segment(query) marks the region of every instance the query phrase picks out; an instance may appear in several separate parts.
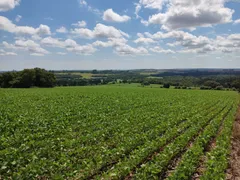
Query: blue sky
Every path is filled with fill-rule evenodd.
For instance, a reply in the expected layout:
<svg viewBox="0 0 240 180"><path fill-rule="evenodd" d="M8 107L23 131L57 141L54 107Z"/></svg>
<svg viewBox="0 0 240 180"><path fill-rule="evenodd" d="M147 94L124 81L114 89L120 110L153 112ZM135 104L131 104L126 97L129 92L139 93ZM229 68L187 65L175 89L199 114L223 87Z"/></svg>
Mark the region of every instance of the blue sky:
<svg viewBox="0 0 240 180"><path fill-rule="evenodd" d="M240 68L240 1L236 0L198 0L194 1L190 0L94 0L5 0L0 0L0 70L20 70L26 68L40 67L42 68L59 70L64 69L131 69L154 68L158 69L169 68Z"/></svg>

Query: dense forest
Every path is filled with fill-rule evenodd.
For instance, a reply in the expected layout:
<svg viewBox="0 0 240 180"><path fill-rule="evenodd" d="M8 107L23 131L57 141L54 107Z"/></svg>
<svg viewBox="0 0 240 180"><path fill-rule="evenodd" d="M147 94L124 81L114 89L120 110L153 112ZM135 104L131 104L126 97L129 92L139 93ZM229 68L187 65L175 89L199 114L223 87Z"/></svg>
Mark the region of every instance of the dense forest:
<svg viewBox="0 0 240 180"><path fill-rule="evenodd" d="M5 72L1 74L0 75L0 87L5 88L21 88L40 87L54 87L56 84L56 79L54 74L43 69L37 68L33 68L35 69L25 69L22 71L14 72L16 71L10 72Z"/></svg>

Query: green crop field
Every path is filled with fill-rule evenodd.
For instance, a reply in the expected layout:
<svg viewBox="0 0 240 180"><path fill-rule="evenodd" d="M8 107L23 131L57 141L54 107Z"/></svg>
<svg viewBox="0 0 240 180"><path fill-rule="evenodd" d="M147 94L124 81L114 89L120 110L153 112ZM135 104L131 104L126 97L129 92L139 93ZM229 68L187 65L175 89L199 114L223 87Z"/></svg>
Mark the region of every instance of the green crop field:
<svg viewBox="0 0 240 180"><path fill-rule="evenodd" d="M215 91L183 90L119 86L95 86L93 87L77 87L42 89L38 88L28 89L0 89L0 179L177 179L190 179L195 177L206 180L213 179L224 179L227 166L232 127L239 100L238 93L230 91Z"/></svg>

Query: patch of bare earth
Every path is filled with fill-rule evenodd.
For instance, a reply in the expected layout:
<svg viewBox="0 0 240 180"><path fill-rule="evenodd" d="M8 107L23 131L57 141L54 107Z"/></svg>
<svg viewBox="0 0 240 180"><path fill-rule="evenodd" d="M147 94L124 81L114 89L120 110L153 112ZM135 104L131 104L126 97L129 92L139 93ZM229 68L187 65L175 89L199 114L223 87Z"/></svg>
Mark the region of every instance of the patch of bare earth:
<svg viewBox="0 0 240 180"><path fill-rule="evenodd" d="M231 153L229 165L229 169L227 171L227 175L226 179L229 180L240 180L240 106L239 106L236 118L236 120L234 123L233 129L232 140L231 145L232 145L231 149Z"/></svg>

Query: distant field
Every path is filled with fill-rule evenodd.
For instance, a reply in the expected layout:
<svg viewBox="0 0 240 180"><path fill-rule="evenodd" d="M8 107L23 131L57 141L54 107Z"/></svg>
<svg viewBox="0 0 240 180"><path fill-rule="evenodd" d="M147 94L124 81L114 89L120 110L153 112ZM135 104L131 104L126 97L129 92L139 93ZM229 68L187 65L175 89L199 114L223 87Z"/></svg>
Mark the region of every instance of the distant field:
<svg viewBox="0 0 240 180"><path fill-rule="evenodd" d="M81 76L86 79L90 79L92 77L92 73L83 73L77 72L71 73L67 73L61 72L63 73L55 73L58 75L69 75L67 74L73 75L77 75Z"/></svg>
<svg viewBox="0 0 240 180"><path fill-rule="evenodd" d="M182 90L139 87L139 83L129 85L115 85L84 87L72 87L45 89L0 89L0 179L115 179L192 179L197 175L203 179L224 179L225 173L228 163L227 155L228 155L233 122L240 96L234 91L216 91ZM198 168L204 167L203 171Z"/></svg>
<svg viewBox="0 0 240 180"><path fill-rule="evenodd" d="M56 73L56 75L67 75L78 76L82 76L82 78L86 79L90 79L95 76L96 77L108 76L106 75L108 74L96 74L88 73L74 72L68 73L67 71L66 73L64 72L60 73Z"/></svg>

